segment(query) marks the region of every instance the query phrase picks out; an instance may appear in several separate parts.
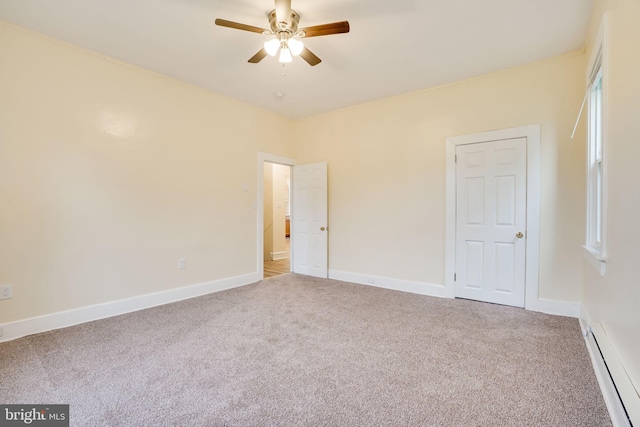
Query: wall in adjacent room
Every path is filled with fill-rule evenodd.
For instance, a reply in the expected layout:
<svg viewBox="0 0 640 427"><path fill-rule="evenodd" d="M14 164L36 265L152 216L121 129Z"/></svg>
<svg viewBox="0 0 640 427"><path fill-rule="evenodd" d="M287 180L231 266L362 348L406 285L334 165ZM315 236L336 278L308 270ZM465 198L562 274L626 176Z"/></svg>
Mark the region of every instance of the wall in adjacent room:
<svg viewBox="0 0 640 427"><path fill-rule="evenodd" d="M371 275L437 285L444 285L445 209L445 143L446 137L533 124L541 124L541 215L539 296L544 299L580 303L582 296L582 248L584 229L585 133L582 126L574 141L570 137L584 93L583 73L586 56L581 52L441 87L391 98L296 121L293 126L298 164L327 160L329 177L329 269L342 272Z"/></svg>
<svg viewBox="0 0 640 427"><path fill-rule="evenodd" d="M274 231L273 186L273 169L274 165L270 163L264 163L264 204L263 209L264 215L263 226L263 257L264 261L268 261L272 260L271 252L273 252L274 238Z"/></svg>
<svg viewBox="0 0 640 427"><path fill-rule="evenodd" d="M291 157L291 120L254 107L6 24L0 23L0 193L0 284L12 284L14 299L0 301L0 323L162 291L213 280L256 273L256 222L257 152L262 151ZM187 269L177 270L179 258L185 258Z"/></svg>
<svg viewBox="0 0 640 427"><path fill-rule="evenodd" d="M285 258L286 254L285 221L285 216L287 212L286 189L286 184L290 169L289 166L282 165L265 162L264 167L264 226L263 255L264 261Z"/></svg>
<svg viewBox="0 0 640 427"><path fill-rule="evenodd" d="M285 217L287 212L287 177L290 173L290 166L275 164L273 166L273 251L278 259L286 257Z"/></svg>

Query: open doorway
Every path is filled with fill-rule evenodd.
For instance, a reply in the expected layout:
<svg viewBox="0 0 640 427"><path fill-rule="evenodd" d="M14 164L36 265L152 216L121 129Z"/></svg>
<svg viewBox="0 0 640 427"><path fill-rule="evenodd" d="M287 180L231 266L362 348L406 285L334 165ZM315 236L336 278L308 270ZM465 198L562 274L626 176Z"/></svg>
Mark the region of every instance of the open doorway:
<svg viewBox="0 0 640 427"><path fill-rule="evenodd" d="M274 277L291 272L291 166L264 161L263 214L263 266L264 278Z"/></svg>
<svg viewBox="0 0 640 427"><path fill-rule="evenodd" d="M270 255L273 251L277 257L278 250L265 251L264 239L265 235L264 230L269 226L269 221L265 222L265 188L273 188L273 175L271 175L271 185L265 185L265 167L269 168L270 164L284 165L289 171L289 202L290 210L289 270L301 274L324 278L328 277L328 208L327 162L322 162L310 164L296 165L295 159L288 158L267 153L258 152L258 181L257 202L254 202L254 207L257 211L257 272L261 278L265 278L264 269L265 255ZM273 201L273 195L271 195L271 212L274 212ZM276 201L275 211L282 211L284 202L278 210ZM286 231L286 217L284 225Z"/></svg>

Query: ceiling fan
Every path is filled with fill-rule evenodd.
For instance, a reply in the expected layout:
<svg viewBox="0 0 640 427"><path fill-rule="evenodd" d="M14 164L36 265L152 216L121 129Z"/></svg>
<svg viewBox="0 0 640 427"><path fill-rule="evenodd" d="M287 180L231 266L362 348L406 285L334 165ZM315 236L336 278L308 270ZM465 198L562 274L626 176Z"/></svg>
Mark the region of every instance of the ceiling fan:
<svg viewBox="0 0 640 427"><path fill-rule="evenodd" d="M275 0L275 9L268 14L270 29L266 29L216 18L215 24L220 26L258 33L275 37L264 43L264 47L248 60L249 63L258 63L268 55L274 56L280 51L279 62L284 63L292 62L292 56L301 56L309 65L314 66L320 63L321 59L304 46L300 39L335 34L348 33L350 29L348 21L344 21L302 28L298 28L300 16L297 12L291 9L291 0Z"/></svg>

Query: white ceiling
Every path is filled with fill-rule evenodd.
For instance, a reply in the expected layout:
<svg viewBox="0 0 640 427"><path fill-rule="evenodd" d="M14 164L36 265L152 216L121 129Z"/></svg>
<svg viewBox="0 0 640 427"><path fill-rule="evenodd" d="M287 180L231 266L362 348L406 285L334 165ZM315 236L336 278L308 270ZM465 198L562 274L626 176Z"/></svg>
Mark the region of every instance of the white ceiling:
<svg viewBox="0 0 640 427"><path fill-rule="evenodd" d="M292 7L301 14L300 27L349 20L351 33L307 39L304 44L324 61L313 68L299 58L283 67L275 58L268 57L258 64L250 64L246 61L260 49L267 36L216 26L213 20L220 18L265 28L269 27L266 16L273 7L272 0L0 0L0 18L50 36L193 84L293 118L300 118L348 106L456 81L578 50L583 47L594 0L292 0ZM285 93L284 98L278 99L274 93Z"/></svg>

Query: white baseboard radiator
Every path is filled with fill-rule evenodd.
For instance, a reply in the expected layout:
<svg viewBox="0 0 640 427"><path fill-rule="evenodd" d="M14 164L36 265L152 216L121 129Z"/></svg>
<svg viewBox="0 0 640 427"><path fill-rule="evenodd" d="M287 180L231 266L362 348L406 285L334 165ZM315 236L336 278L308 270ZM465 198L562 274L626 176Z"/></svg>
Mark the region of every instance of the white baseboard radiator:
<svg viewBox="0 0 640 427"><path fill-rule="evenodd" d="M595 373L614 427L633 427L635 422L636 427L640 427L640 421L637 417L640 406L640 399L635 399L638 395L609 342L605 332L600 324L586 325L581 321L583 332L593 365Z"/></svg>

